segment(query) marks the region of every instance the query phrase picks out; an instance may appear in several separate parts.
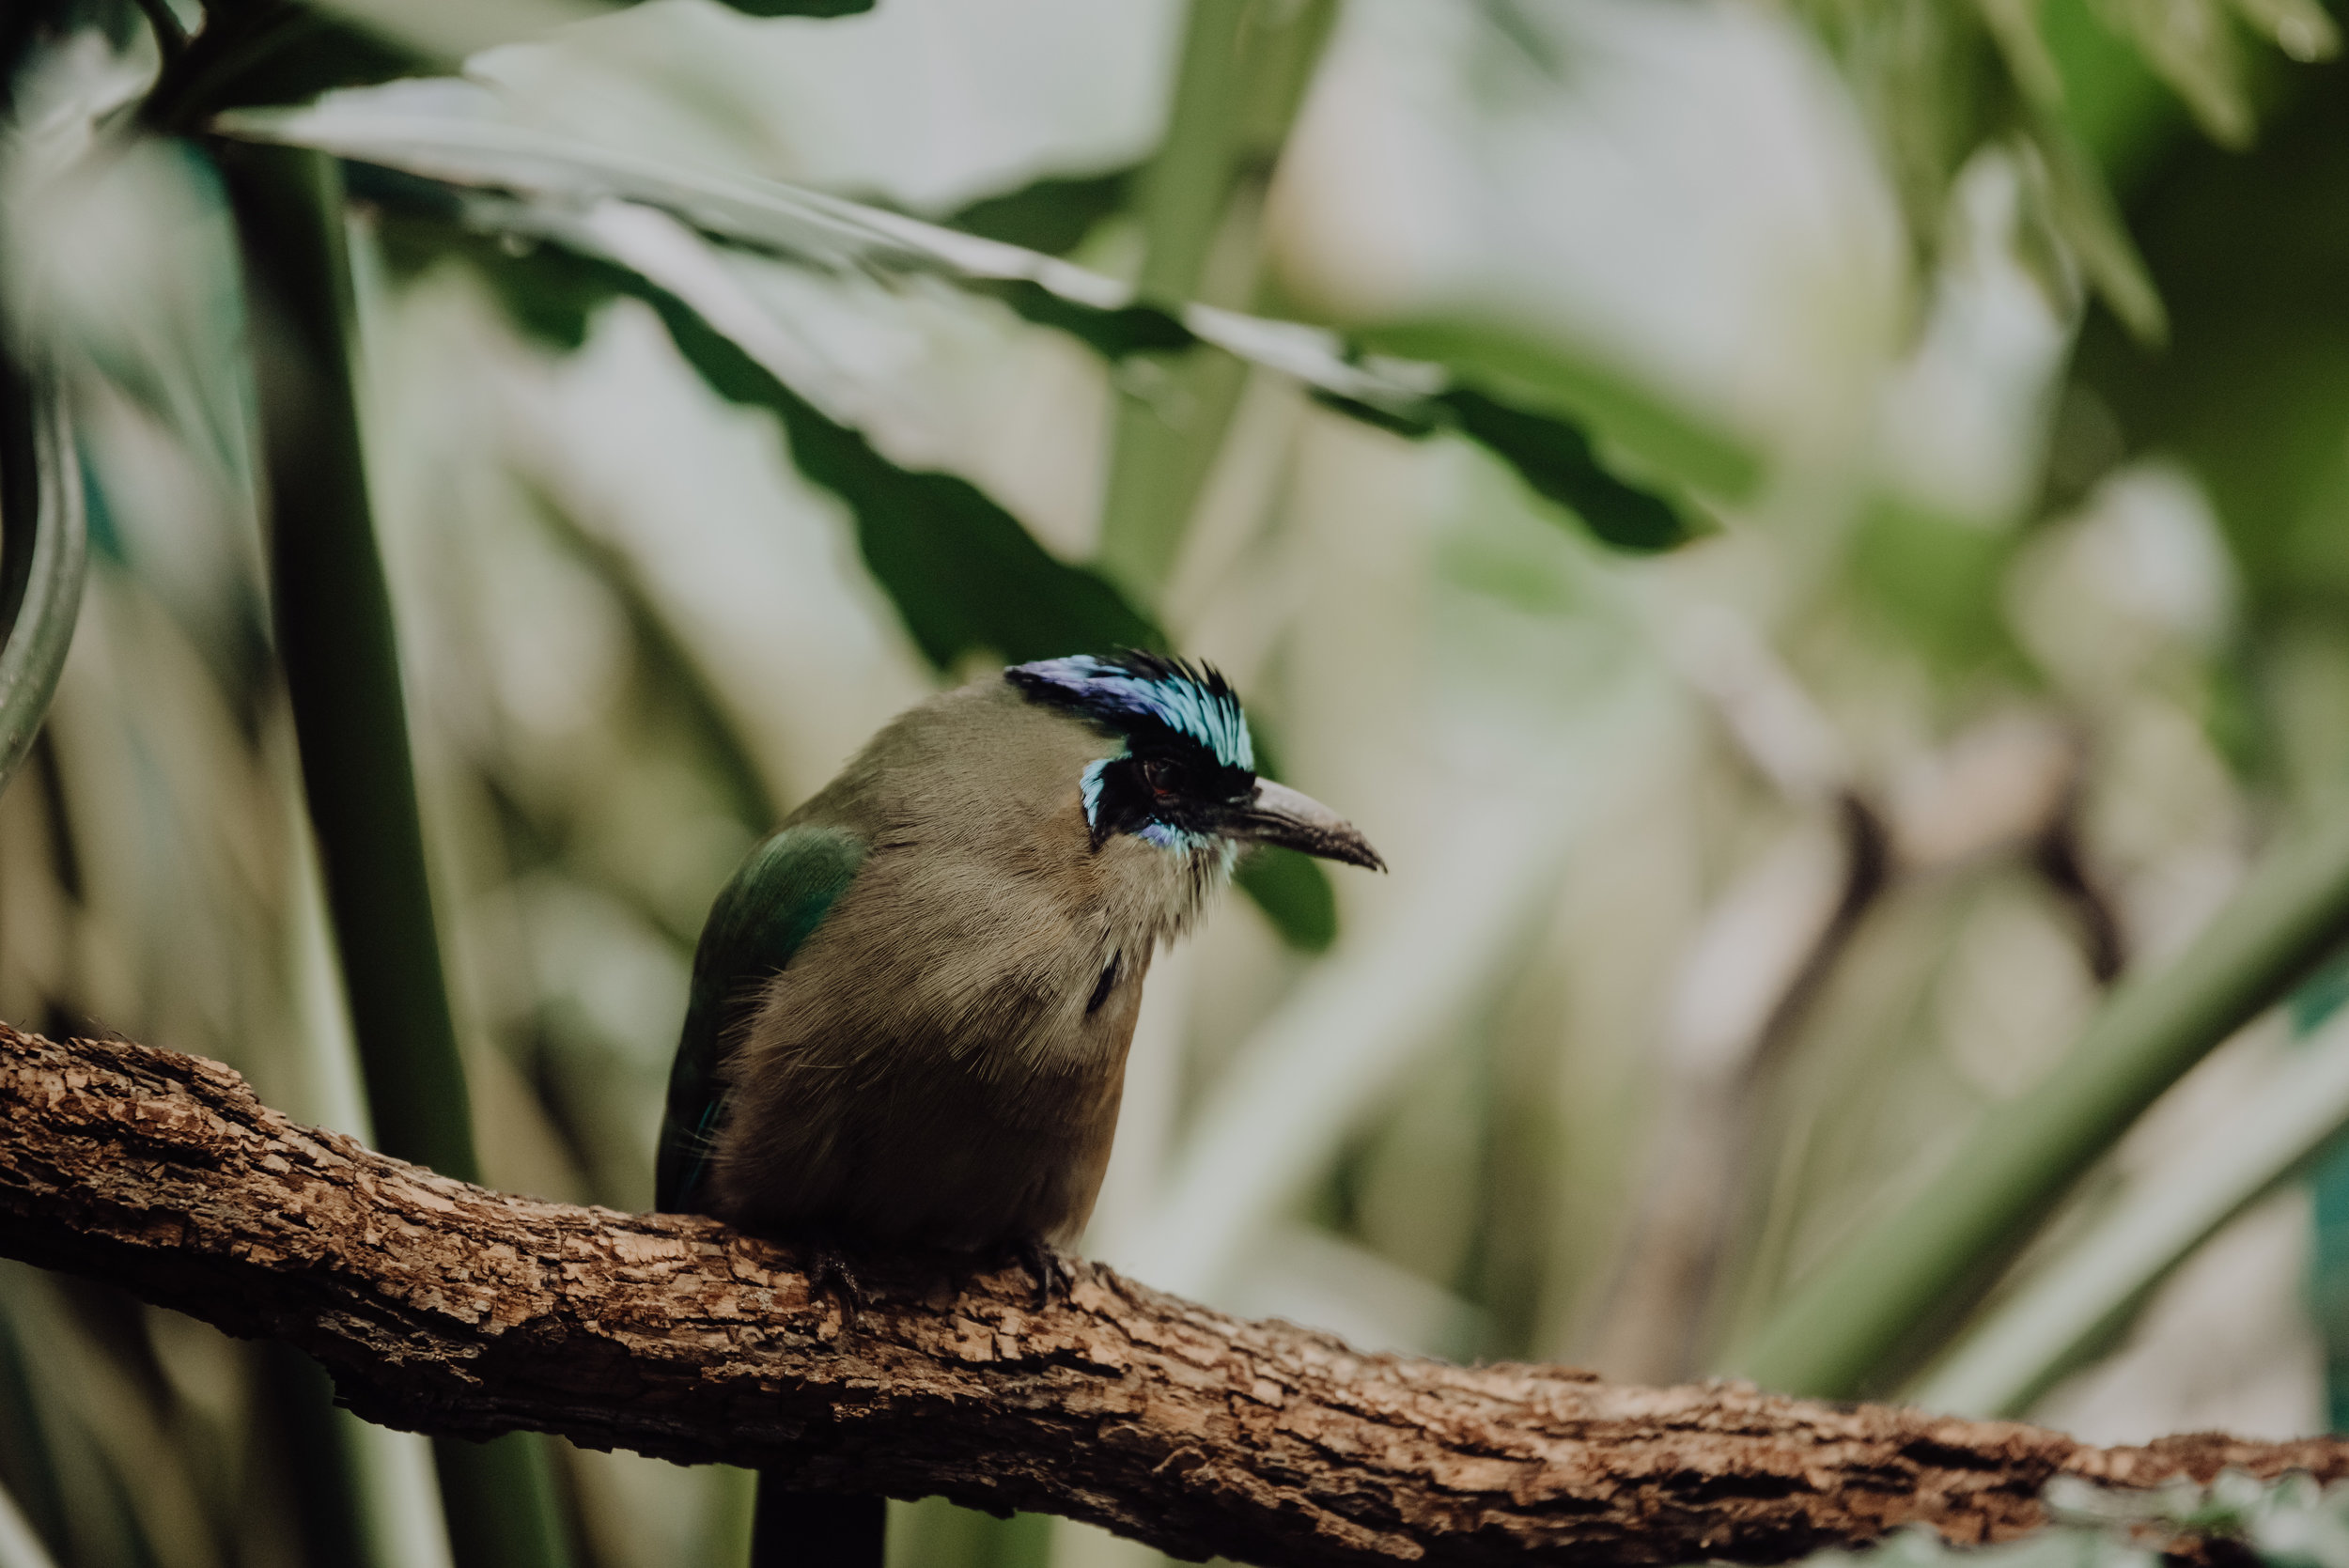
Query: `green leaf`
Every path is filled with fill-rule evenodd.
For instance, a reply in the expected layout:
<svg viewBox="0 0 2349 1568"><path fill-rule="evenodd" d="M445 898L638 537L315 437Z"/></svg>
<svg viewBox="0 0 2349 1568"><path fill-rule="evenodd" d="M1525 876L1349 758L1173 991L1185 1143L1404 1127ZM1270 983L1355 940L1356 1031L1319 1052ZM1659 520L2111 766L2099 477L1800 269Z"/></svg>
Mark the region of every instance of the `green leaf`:
<svg viewBox="0 0 2349 1568"><path fill-rule="evenodd" d="M565 23L589 20L615 8L603 0L213 0L203 25L163 73L143 112L149 124L167 129L191 129L210 114L227 108L304 102L329 90L440 73L482 48L542 37ZM720 0L736 11L754 17L833 18L868 12L875 0Z"/></svg>
<svg viewBox="0 0 2349 1568"><path fill-rule="evenodd" d="M345 95L302 110L241 111L221 116L214 129L244 139L303 146L472 190L505 192L510 200L476 200L467 210L474 225L572 244L584 209L617 198L665 212L715 241L817 271L890 279L931 277L1000 297L1033 321L1072 334L1110 357L1206 346L1298 380L1330 405L1392 428L1413 431L1454 427L1488 444L1545 495L1568 485L1628 539L1662 533L1653 514L1635 519L1626 499L1639 488L1603 471L1579 423L1536 399L1510 399L1514 419L1480 405L1473 424L1444 399L1458 379L1441 365L1368 355L1329 330L1192 303L1161 311L1138 301L1128 286L1050 256L790 185L666 163L468 113L461 90L435 82L428 96L394 90ZM1664 443L1662 467L1733 494L1751 487L1754 459L1713 437ZM1649 402L1646 426L1679 429L1687 424ZM1694 453L1700 467L1685 471L1671 458Z"/></svg>
<svg viewBox="0 0 2349 1568"><path fill-rule="evenodd" d="M1075 303L1033 281L1023 279L1003 284L990 290L1025 320L1073 335L1105 357L1115 361L1136 353L1189 349L1200 340L1176 318L1158 306L1136 303L1107 311Z"/></svg>
<svg viewBox="0 0 2349 1568"><path fill-rule="evenodd" d="M2190 132L2191 122L2182 103L2155 76L2139 53L2111 30L2096 13L2102 0L2042 0L2038 24L2062 76L2061 116L2069 132L2115 189L2129 190L2171 144Z"/></svg>
<svg viewBox="0 0 2349 1568"><path fill-rule="evenodd" d="M1311 955L1325 952L1335 942L1339 924L1335 895L1326 865L1298 851L1273 846L1257 846L1245 853L1235 872L1235 881L1273 925L1287 946ZM1261 777L1284 781L1279 737L1260 715L1252 720L1258 772Z"/></svg>
<svg viewBox="0 0 2349 1568"><path fill-rule="evenodd" d="M2341 42L2340 28L2318 0L2234 0L2234 8L2253 29L2270 40L2290 58L2303 63L2329 59L2340 54Z"/></svg>
<svg viewBox="0 0 2349 1568"><path fill-rule="evenodd" d="M761 18L793 17L833 18L867 13L873 9L875 0L720 0L723 4L742 14Z"/></svg>
<svg viewBox="0 0 2349 1568"><path fill-rule="evenodd" d="M1234 880L1257 905L1290 946L1310 954L1323 953L1334 942L1339 925L1334 893L1324 868L1315 860L1298 851L1275 846L1260 846L1248 851L1237 869Z"/></svg>
<svg viewBox="0 0 2349 1568"><path fill-rule="evenodd" d="M256 3L214 7L203 27L160 76L141 110L146 122L161 130L190 131L213 113L226 108L302 102L332 89L370 85L438 70L447 62L437 53L416 48L291 0L259 0Z"/></svg>
<svg viewBox="0 0 2349 1568"><path fill-rule="evenodd" d="M798 470L840 497L852 513L865 563L895 603L924 654L943 670L974 651L1018 662L1083 651L1128 646L1164 649L1165 636L1094 573L1052 558L1004 508L959 475L904 470L879 455L862 434L829 418L676 295L632 277L626 287L654 305L680 350L713 388L733 401L768 408L783 420Z"/></svg>
<svg viewBox="0 0 2349 1568"><path fill-rule="evenodd" d="M1610 446L1636 458L1647 471L1670 474L1694 491L1734 502L1753 497L1763 480L1763 459L1749 442L1655 392L1636 378L1538 337L1508 322L1457 317L1389 322L1361 334L1363 345L1384 355L1440 364L1452 383L1473 387L1517 409L1548 416L1574 429L1604 431Z"/></svg>
<svg viewBox="0 0 2349 1568"><path fill-rule="evenodd" d="M2250 144L2255 124L2236 28L2229 8L2218 0L2111 0L2100 10L2136 45L2149 67L2183 100L2207 136L2221 146L2239 149Z"/></svg>
<svg viewBox="0 0 2349 1568"><path fill-rule="evenodd" d="M2310 228L2310 214L2341 212L2349 198L2349 106L2332 91L2309 91L2269 118L2254 153L2237 156L2186 138L2133 203L2130 220L2171 318L2169 349L2159 356L2143 353L2097 315L2084 323L2073 375L2111 411L2132 453L2158 451L2186 462L2209 493L2249 595L2240 621L2251 647L2275 635L2285 609L2349 604L2349 473L2341 435L2349 424L2349 299L2339 287L2344 247L2331 227Z"/></svg>
<svg viewBox="0 0 2349 1568"><path fill-rule="evenodd" d="M2097 293L2140 344L2156 348L2167 340L2170 322L2157 288L2096 163L2060 119L2048 114L2025 115L2022 136L2036 158L2033 194L2046 212L2047 224L2072 254Z"/></svg>
<svg viewBox="0 0 2349 1568"><path fill-rule="evenodd" d="M2041 0L1976 0L1979 12L2006 66L2007 71L2026 101L2052 111L2061 106L2065 92L2061 68L2047 43L2040 24Z"/></svg>
<svg viewBox="0 0 2349 1568"><path fill-rule="evenodd" d="M1056 256L1079 245L1098 223L1127 206L1137 171L1126 168L1089 176L1043 178L1019 190L972 202L944 220L947 227Z"/></svg>
<svg viewBox="0 0 2349 1568"><path fill-rule="evenodd" d="M1472 388L1455 388L1438 398L1458 420L1458 428L1505 459L1534 491L1571 509L1602 542L1628 551L1652 552L1672 549L1713 530L1657 494L1626 484L1600 464L1585 433L1561 421L1514 407Z"/></svg>
<svg viewBox="0 0 2349 1568"><path fill-rule="evenodd" d="M1198 300L1209 292L1208 262L1226 232L1233 198L1248 164L1278 151L1328 31L1329 1L1279 7L1256 6L1246 0L1187 0L1164 132L1138 183L1132 217L1142 249L1135 286L1143 300L1168 303ZM1163 589L1247 382L1242 366L1218 357L1190 356L1151 366L1148 381L1128 380L1112 402L1108 469L1103 488L1097 559L1104 571L1141 598L1152 598ZM1233 259L1262 242L1250 238Z"/></svg>
<svg viewBox="0 0 2349 1568"><path fill-rule="evenodd" d="M70 426L68 398L52 365L25 363L0 348L0 505L9 518L31 519L31 526L9 529L0 544L0 626L5 626L5 642L0 644L0 789L7 783L31 748L47 716L74 633L82 599L86 555L82 472Z"/></svg>
<svg viewBox="0 0 2349 1568"><path fill-rule="evenodd" d="M979 652L1015 661L1125 646L1167 649L1165 634L1096 574L1050 556L1002 505L960 475L902 468L878 451L862 432L833 418L795 389L762 354L776 351L759 306L722 270L692 232L645 209L619 214L650 220L648 225L576 224L562 228L570 285L589 294L598 287L641 299L656 311L684 357L714 390L733 402L767 409L781 418L797 470L838 497L851 513L863 556L926 657L942 671Z"/></svg>
<svg viewBox="0 0 2349 1568"><path fill-rule="evenodd" d="M375 229L387 264L397 277L412 277L443 257L462 257L491 289L514 324L533 339L568 352L584 345L595 313L623 291L611 265L590 260L558 245L536 244L518 249L449 220L398 208L387 208ZM366 177L366 165L352 165L351 194L370 194L377 181Z"/></svg>

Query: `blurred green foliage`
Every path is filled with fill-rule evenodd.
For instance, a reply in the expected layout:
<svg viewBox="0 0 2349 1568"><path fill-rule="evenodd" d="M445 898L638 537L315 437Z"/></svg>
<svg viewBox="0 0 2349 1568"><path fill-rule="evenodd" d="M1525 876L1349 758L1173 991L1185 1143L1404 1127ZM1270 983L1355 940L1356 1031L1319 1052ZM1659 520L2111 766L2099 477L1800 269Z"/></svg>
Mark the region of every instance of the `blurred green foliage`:
<svg viewBox="0 0 2349 1568"><path fill-rule="evenodd" d="M1830 1281L1863 1317L1914 1285L1849 1249L1930 1201L2018 1191L2010 1219L1926 1261L1950 1286L1882 1344L1837 1333L1851 1385L1888 1389L2007 1321L2177 1172L2219 1167L2295 1063L2269 1023L2222 1045L2250 996L2281 986L2342 912L2320 897L2288 964L2178 965L2284 820L2331 815L2349 771L2349 341L2338 298L2349 179L2336 23L2310 0L1814 0L1789 9L1566 0L1453 9L1395 3L660 7L579 19L486 3L460 19L494 49L454 61L443 11L351 0L38 0L0 12L14 125L0 179L0 313L70 387L95 551L85 622L46 737L0 806L0 1011L51 1029L104 1028L229 1059L285 1110L413 1148L419 1114L501 1186L629 1206L649 1202L652 1125L700 915L735 860L896 707L1004 660L1117 644L1181 648L1226 666L1295 780L1361 821L1396 871L1340 884L1295 855L1248 861L1233 906L1157 967L1093 1250L1143 1276L1407 1350L1577 1359L1629 1378L1701 1372ZM457 1468L331 1408L311 1369L78 1283L11 1267L0 1281L0 1483L65 1564L461 1563L495 1551ZM2265 1174L2097 1287L2125 1304L2095 1345L2024 1370L2033 1415L2108 1436L2228 1421L2305 1426L2340 1408L2339 1170L2320 1168L2312 1241L2288 1174ZM555 1446L537 1533L599 1566L739 1560L744 1482ZM2175 1524L2331 1568L2339 1499L2228 1483L2140 1518L2096 1515L1991 1555L2106 1561ZM985 1519L931 1498L899 1517L905 1561L1109 1566L1130 1549L1056 1521ZM2158 1070L2082 1058L2116 946L2134 978L2208 981L2166 1015ZM238 170L346 158L296 246ZM2084 1083L2101 1104L2052 1162L1981 1152ZM333 600L302 561L337 539L373 598ZM336 814L411 794L409 838ZM440 1010L438 1079L399 1007Z"/></svg>

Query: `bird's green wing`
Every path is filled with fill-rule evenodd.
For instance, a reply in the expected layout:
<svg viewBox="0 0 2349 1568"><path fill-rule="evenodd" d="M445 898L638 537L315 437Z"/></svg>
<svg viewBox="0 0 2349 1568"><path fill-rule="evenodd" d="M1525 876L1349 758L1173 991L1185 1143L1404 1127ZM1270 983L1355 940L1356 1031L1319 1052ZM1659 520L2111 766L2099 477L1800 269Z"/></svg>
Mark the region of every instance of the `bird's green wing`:
<svg viewBox="0 0 2349 1568"><path fill-rule="evenodd" d="M758 985L786 967L856 877L866 849L859 836L836 828L801 825L777 832L754 850L718 895L697 945L687 1013L670 1078L657 1160L657 1207L663 1212L694 1212L710 1146L724 1102L721 1068L733 1036L736 1008Z"/></svg>

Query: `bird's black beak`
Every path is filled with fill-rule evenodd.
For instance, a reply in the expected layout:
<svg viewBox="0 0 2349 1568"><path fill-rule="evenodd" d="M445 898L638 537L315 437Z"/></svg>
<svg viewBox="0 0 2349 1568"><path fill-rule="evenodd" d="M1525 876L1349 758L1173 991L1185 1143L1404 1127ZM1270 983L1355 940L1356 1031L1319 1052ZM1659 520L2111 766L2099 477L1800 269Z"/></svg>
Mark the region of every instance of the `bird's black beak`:
<svg viewBox="0 0 2349 1568"><path fill-rule="evenodd" d="M1386 868L1382 859L1358 830L1321 803L1300 792L1269 780L1258 780L1251 799L1234 808L1220 826L1224 833L1237 840L1285 846L1311 855L1383 872Z"/></svg>

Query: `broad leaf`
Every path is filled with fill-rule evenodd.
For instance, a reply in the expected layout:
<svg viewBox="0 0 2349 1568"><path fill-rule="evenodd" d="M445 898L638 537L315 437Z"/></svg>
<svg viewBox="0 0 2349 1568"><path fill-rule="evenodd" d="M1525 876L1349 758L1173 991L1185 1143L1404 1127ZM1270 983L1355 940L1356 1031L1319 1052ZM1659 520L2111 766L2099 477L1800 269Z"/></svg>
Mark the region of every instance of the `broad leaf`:
<svg viewBox="0 0 2349 1568"><path fill-rule="evenodd" d="M213 0L199 29L160 79L147 115L152 124L183 129L204 116L229 107L302 102L332 88L375 84L445 70L475 51L541 38L568 24L587 21L639 0ZM870 11L875 0L721 0L736 10L754 17L838 17Z"/></svg>
<svg viewBox="0 0 2349 1568"><path fill-rule="evenodd" d="M387 38L380 31L292 0L254 0L248 4L217 6L202 28L163 71L141 109L142 119L159 129L184 132L225 107L298 103L333 89L375 84L443 69L453 56L442 51Z"/></svg>
<svg viewBox="0 0 2349 1568"><path fill-rule="evenodd" d="M1138 301L1127 285L1046 255L776 181L735 176L589 145L489 117L495 102L459 83L421 83L370 93L344 95L298 111L243 111L222 116L214 128L240 137L305 146L464 188L506 193L513 200L474 208L475 221L552 238L588 206L615 197L666 212L716 241L809 268L885 278L931 276L1000 296L1032 320L1073 334L1112 357L1207 345L1302 381L1329 405L1408 433L1455 429L1487 445L1542 494L1568 502L1608 541L1649 550L1692 537L1707 526L1696 513L1604 471L1579 425L1549 412L1502 402L1488 389L1461 387L1441 365L1364 355L1331 331L1195 304L1164 311Z"/></svg>
<svg viewBox="0 0 2349 1568"><path fill-rule="evenodd" d="M1162 635L1099 577L1051 558L1006 510L959 475L902 470L881 458L861 434L826 417L677 298L647 287L630 288L653 303L678 347L713 388L737 401L767 407L781 417L790 437L792 460L804 475L838 494L853 512L865 562L898 606L924 653L941 669L982 650L1015 663L1089 649L1166 646Z"/></svg>
<svg viewBox="0 0 2349 1568"><path fill-rule="evenodd" d="M1583 433L1563 423L1507 405L1476 389L1456 388L1439 399L1457 418L1459 429L1508 460L1534 491L1573 510L1599 539L1621 550L1642 551L1665 551L1687 541L1692 535L1689 517L1654 493L1626 484L1601 465Z"/></svg>
<svg viewBox="0 0 2349 1568"><path fill-rule="evenodd" d="M1043 178L1017 191L970 203L946 220L947 225L963 232L1058 256L1076 247L1098 223L1126 206L1135 182L1137 170L1119 169L1094 176Z"/></svg>
<svg viewBox="0 0 2349 1568"><path fill-rule="evenodd" d="M760 18L796 17L832 18L862 14L873 9L875 0L720 0L728 8L743 14Z"/></svg>
<svg viewBox="0 0 2349 1568"><path fill-rule="evenodd" d="M1307 953L1321 953L1333 944L1339 928L1334 892L1321 863L1299 851L1278 847L1259 847L1246 854L1234 876L1237 885L1269 919L1290 945Z"/></svg>

